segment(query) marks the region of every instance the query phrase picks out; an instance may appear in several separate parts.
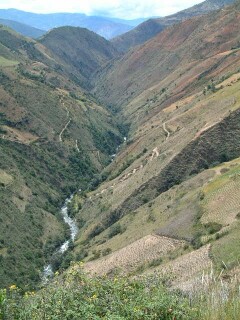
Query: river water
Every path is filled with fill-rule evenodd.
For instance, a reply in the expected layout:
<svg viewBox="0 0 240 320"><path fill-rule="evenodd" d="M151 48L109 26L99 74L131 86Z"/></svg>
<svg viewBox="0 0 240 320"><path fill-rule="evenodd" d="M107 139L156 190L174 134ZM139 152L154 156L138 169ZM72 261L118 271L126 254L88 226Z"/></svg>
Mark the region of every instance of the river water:
<svg viewBox="0 0 240 320"><path fill-rule="evenodd" d="M70 197L65 200L64 204L61 209L61 213L64 221L69 227L70 231L70 239L66 240L56 251L54 254L63 254L68 250L70 243L70 242L74 242L78 232L78 228L76 223L68 214L68 204L72 201L73 195L70 196ZM53 269L51 264L49 264L44 267L42 278L42 283L45 284L47 283L49 279L53 276Z"/></svg>

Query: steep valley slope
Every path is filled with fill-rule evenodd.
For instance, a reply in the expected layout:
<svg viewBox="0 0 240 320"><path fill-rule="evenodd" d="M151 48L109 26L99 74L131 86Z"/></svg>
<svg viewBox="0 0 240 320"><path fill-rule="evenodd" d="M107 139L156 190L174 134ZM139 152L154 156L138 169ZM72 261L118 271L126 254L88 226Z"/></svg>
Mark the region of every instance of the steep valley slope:
<svg viewBox="0 0 240 320"><path fill-rule="evenodd" d="M237 250L239 242L239 207L240 105L239 34L238 30L239 18L239 4L203 17L194 18L169 28L145 44L131 51L99 72L94 79L95 86L94 93L102 103L107 103L130 128L125 145L121 147L115 160L102 172L107 178L98 189L87 194L77 194L72 202L75 208L81 207L81 211L75 210L75 214L83 223L74 251L75 256L86 261L85 270L99 274L119 272L136 273L160 264L158 271L163 272L176 262L176 270L183 269L190 255L193 262L191 277L209 267L214 263L216 267L221 268L221 258L225 252L224 262L231 268L235 265L239 257ZM158 240L160 248L169 242L170 247L164 251L158 249ZM234 237L235 243L226 255ZM188 276L187 272L182 278L184 282ZM218 250L222 244L223 251Z"/></svg>
<svg viewBox="0 0 240 320"><path fill-rule="evenodd" d="M239 59L239 34L238 30L239 16L239 10L230 8L215 12L203 17L193 18L173 27L170 27L145 44L131 51L119 59L109 63L106 68L96 74L93 79L96 84L94 91L99 100L108 105L122 106L121 110L128 120L136 124L136 119L140 118L144 122L146 118L146 114L151 116L154 106L163 108L178 99L186 95L190 96L192 92L199 91L205 85L211 84L211 80L220 81L224 69L234 70L238 67Z"/></svg>
<svg viewBox="0 0 240 320"><path fill-rule="evenodd" d="M150 39L154 37L165 29L170 26L191 18L195 16L200 16L222 8L235 2L235 0L206 0L194 6L181 11L169 16L164 17L160 18L156 18L150 19L142 23L133 29L127 32L112 39L111 42L116 46L120 52L126 52L135 46L140 45L144 43Z"/></svg>
<svg viewBox="0 0 240 320"><path fill-rule="evenodd" d="M85 187L90 179L102 169L110 160L110 156L120 143L122 139L116 123L108 111L97 103L82 89L69 79L62 69L59 74L60 64L53 59L48 53L48 49L39 43L23 37L4 27L0 27L0 92L1 96L0 113L0 193L1 200L0 217L0 280L1 286L7 286L13 283L30 286L35 285L40 279L43 266L56 247L66 238L67 232L59 213L59 208L64 199L79 188Z"/></svg>
<svg viewBox="0 0 240 320"><path fill-rule="evenodd" d="M110 60L117 56L118 52L110 42L90 31L86 29L71 27L60 27L52 30L45 35L39 40L48 50L49 55L62 66L58 72L63 71L68 77L82 87L89 89L89 78L95 71L102 67Z"/></svg>
<svg viewBox="0 0 240 320"><path fill-rule="evenodd" d="M14 282L22 286L27 283L32 286L39 281L43 266L67 233L59 216L59 208L65 197L76 192L69 207L69 214L76 219L80 230L78 237L63 260L56 267L64 269L73 261L85 261L84 269L92 274L110 274L121 273L133 275L160 272L165 278L171 269L171 285L180 289L213 265L221 271L223 262L229 270L235 267L239 258L240 126L240 46L239 23L239 2L234 5L201 17L196 17L168 28L149 41L121 56L112 44L86 30L66 27L52 30L39 41L26 39L6 28L0 28L0 86L1 101L0 108L0 193L2 206L0 210L0 269L1 285L6 286Z"/></svg>

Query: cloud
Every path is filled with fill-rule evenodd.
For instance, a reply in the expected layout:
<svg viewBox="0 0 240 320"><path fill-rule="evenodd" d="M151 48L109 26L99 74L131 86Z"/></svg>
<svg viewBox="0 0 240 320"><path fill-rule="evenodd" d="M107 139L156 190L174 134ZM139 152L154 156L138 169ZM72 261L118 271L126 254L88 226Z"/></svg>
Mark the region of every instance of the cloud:
<svg viewBox="0 0 240 320"><path fill-rule="evenodd" d="M130 19L142 17L159 16L165 16L202 2L202 0L181 0L183 1L175 0L162 1L156 0L84 0L29 0L0 0L0 8L14 8L26 11L42 13L53 12L79 12L91 15L100 15Z"/></svg>
<svg viewBox="0 0 240 320"><path fill-rule="evenodd" d="M160 2L159 0L132 0L124 1L114 0L116 1L110 0L111 1L105 0L102 4L97 0L90 1L91 14L97 14L108 15L112 16L132 19L133 18L143 17L158 16L165 16L176 12L189 7L203 1L199 0L185 0L181 1L177 0L172 0L164 1Z"/></svg>

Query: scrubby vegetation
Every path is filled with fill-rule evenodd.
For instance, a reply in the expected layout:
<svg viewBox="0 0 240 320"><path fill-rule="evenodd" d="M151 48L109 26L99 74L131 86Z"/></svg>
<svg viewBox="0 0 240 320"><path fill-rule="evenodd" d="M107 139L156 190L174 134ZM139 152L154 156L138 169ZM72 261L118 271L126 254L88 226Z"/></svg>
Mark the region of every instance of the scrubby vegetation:
<svg viewBox="0 0 240 320"><path fill-rule="evenodd" d="M146 319L158 320L159 319L168 320L176 319L181 320L194 319L197 311L190 307L188 300L179 294L166 292L166 290L158 279L130 280L126 278L116 278L112 279L104 278L89 278L75 267L52 284L38 292L26 292L23 296L20 290L13 285L7 290L2 290L0 294L0 313L3 319L19 319L17 320L29 319L35 320L50 319L123 319L135 320Z"/></svg>
<svg viewBox="0 0 240 320"><path fill-rule="evenodd" d="M164 279L155 276L136 279L129 279L125 277L119 277L109 278L105 277L91 278L82 272L81 265L72 266L68 272L60 276L57 275L51 284L37 292L23 292L13 284L7 289L0 290L0 320L10 320L14 319L21 320L39 320L46 319L50 320L59 319L86 319L125 320L140 320L144 319L161 320L233 320L239 319L240 313L240 301L238 285L237 283L228 284L216 279L213 274L205 276L201 281L186 294L175 291L168 291L164 285Z"/></svg>
<svg viewBox="0 0 240 320"><path fill-rule="evenodd" d="M86 188L89 182L110 160L110 154L114 152L121 139L119 132L106 109L98 105L86 94L66 77L61 76L58 72L56 63L44 54L37 46L35 42L21 36L7 28L0 27L0 97L0 197L1 201L0 214L0 287L5 287L13 283L21 287L33 288L37 286L41 278L43 267L56 249L65 240L68 235L59 211L62 204L66 197L80 188ZM57 261L56 266L67 267L73 258L70 253L64 257L64 261ZM58 80L57 87L52 85L51 80L56 76ZM69 121L69 126L63 129Z"/></svg>

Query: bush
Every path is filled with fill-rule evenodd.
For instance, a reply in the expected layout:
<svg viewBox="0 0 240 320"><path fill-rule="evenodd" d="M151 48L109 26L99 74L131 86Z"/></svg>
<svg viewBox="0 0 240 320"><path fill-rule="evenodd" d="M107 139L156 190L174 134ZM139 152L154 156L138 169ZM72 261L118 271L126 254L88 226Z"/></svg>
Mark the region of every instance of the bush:
<svg viewBox="0 0 240 320"><path fill-rule="evenodd" d="M149 263L149 267L155 267L160 265L163 261L163 259L162 258L158 258L153 260Z"/></svg>
<svg viewBox="0 0 240 320"><path fill-rule="evenodd" d="M109 232L108 237L111 238L117 235L118 234L125 232L126 228L122 226L118 223L119 224L116 224L111 227L110 228Z"/></svg>
<svg viewBox="0 0 240 320"><path fill-rule="evenodd" d="M107 248L102 251L102 255L105 256L111 253L112 251L112 249L111 248Z"/></svg>
<svg viewBox="0 0 240 320"><path fill-rule="evenodd" d="M40 320L45 319L80 319L131 320L149 319L154 320L183 320L194 319L195 315L193 311L189 306L188 300L178 294L170 293L164 288L159 279L153 279L131 280L126 277L110 279L108 278L87 278L78 268L74 267L67 273L61 276L61 281L56 281L36 294L34 293L26 293L22 299L15 289L11 290L8 295L7 305L8 305L7 311L4 315L4 319L8 320L13 319L21 320L26 319Z"/></svg>
<svg viewBox="0 0 240 320"><path fill-rule="evenodd" d="M206 230L207 234L213 234L221 230L222 226L221 224L213 222L211 222L204 225L204 226Z"/></svg>
<svg viewBox="0 0 240 320"><path fill-rule="evenodd" d="M88 240L89 240L100 234L100 233L104 231L104 226L101 224L97 224L90 232L88 236Z"/></svg>

